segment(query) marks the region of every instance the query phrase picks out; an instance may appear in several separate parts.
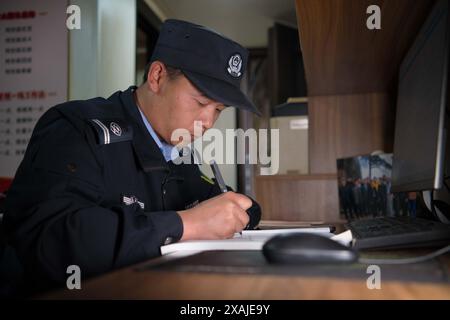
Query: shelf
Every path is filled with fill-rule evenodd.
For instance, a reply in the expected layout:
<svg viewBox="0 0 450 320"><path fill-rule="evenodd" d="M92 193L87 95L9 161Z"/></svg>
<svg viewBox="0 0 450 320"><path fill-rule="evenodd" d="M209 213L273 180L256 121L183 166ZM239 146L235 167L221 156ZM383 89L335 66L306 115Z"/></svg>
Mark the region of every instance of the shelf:
<svg viewBox="0 0 450 320"><path fill-rule="evenodd" d="M281 174L279 175L264 175L256 176L257 181L258 180L266 180L264 181L273 180L309 180L307 181L314 180L333 180L333 179L337 181L337 174Z"/></svg>

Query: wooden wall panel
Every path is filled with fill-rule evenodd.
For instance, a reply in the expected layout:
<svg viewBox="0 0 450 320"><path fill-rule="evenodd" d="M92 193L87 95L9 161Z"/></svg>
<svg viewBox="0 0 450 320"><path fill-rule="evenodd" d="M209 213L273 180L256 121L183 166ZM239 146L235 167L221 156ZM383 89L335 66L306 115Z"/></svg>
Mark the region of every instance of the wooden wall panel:
<svg viewBox="0 0 450 320"><path fill-rule="evenodd" d="M268 220L305 221L317 221L334 222L340 220L339 216L337 179L336 175L276 175L274 176L257 176L255 185L256 195L256 199L262 208L262 219Z"/></svg>
<svg viewBox="0 0 450 320"><path fill-rule="evenodd" d="M376 150L381 150L392 153L394 118L389 95L381 93L372 93L370 94L331 96L309 97L309 148L310 174L327 173L336 173L336 159L339 158L371 153Z"/></svg>
<svg viewBox="0 0 450 320"><path fill-rule="evenodd" d="M309 96L381 92L389 90L395 82L396 77L400 63L435 2L434 0L296 0L297 19L303 56ZM379 5L381 10L381 30L369 30L366 26L366 21L369 16L366 12L368 5Z"/></svg>

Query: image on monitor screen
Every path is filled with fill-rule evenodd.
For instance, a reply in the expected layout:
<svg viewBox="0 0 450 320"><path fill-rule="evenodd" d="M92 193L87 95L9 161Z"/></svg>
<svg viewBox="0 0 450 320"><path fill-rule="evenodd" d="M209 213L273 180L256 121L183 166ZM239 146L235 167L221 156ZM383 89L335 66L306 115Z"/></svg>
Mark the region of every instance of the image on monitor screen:
<svg viewBox="0 0 450 320"><path fill-rule="evenodd" d="M393 193L391 180L392 176L393 154L378 154L376 155L365 155L339 159L337 161L338 177L338 191L339 197L340 213L345 219L350 220L382 216L393 217L415 217L417 213L417 192L405 192Z"/></svg>

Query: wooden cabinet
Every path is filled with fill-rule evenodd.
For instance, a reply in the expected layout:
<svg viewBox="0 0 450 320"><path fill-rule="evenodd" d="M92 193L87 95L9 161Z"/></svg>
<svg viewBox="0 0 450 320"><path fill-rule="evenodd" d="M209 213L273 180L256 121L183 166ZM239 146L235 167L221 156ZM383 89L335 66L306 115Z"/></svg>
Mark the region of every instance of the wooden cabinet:
<svg viewBox="0 0 450 320"><path fill-rule="evenodd" d="M269 220L281 220L294 221L298 220L307 221L325 221L330 222L339 220L338 195L337 176L333 174L323 174L321 175L287 175L257 176L255 185L256 191L256 199L262 208L262 219Z"/></svg>
<svg viewBox="0 0 450 320"><path fill-rule="evenodd" d="M385 152L392 152L394 129L394 108L392 99L387 93L370 93L366 94L309 97L309 143L310 173L314 174L323 173L336 173L336 159L371 153L376 150L381 150Z"/></svg>

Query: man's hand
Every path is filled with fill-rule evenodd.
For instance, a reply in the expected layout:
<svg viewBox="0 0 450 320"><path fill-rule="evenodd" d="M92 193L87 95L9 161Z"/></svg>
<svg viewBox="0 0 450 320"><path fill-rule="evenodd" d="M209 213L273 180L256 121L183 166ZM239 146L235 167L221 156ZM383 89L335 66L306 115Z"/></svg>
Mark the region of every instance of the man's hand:
<svg viewBox="0 0 450 320"><path fill-rule="evenodd" d="M230 191L205 201L191 209L178 212L183 222L184 231L181 240L206 239L220 239L231 238L235 233L243 230L247 225L249 221L249 217L246 210L252 206L252 201L248 197Z"/></svg>

